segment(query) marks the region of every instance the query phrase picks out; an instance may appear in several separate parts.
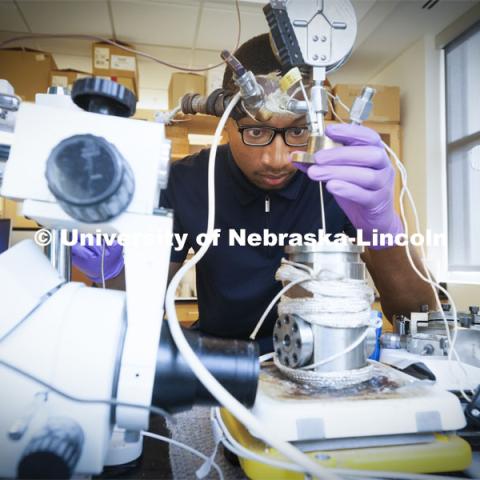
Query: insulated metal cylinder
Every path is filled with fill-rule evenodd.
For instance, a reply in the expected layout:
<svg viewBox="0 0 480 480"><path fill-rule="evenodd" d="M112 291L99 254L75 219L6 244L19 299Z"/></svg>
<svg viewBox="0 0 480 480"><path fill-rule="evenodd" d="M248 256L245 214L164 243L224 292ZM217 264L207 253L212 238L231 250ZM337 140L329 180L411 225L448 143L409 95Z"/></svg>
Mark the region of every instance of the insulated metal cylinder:
<svg viewBox="0 0 480 480"><path fill-rule="evenodd" d="M313 245L295 246L287 246L285 250L290 261L303 264L317 271L324 268L334 273L337 273L348 279L365 280L365 265L361 259L360 256L363 251L362 247L344 242L340 243L330 242L332 243L321 243Z"/></svg>
<svg viewBox="0 0 480 480"><path fill-rule="evenodd" d="M335 328L317 325L313 325L314 341L314 354L313 363L317 363L338 353L346 349L360 337L365 331L367 327L347 328ZM315 372L330 372L343 371L364 368L367 363L367 357L365 340L349 352L336 359L315 368Z"/></svg>
<svg viewBox="0 0 480 480"><path fill-rule="evenodd" d="M280 361L286 366L297 368L308 364L312 362L314 345L313 331L310 324L297 315L284 315L277 319L274 329L273 338L273 343L275 351Z"/></svg>
<svg viewBox="0 0 480 480"><path fill-rule="evenodd" d="M341 313L336 326L329 326L305 321L300 314L284 315L277 320L274 330L274 342L275 352L280 363L286 367L297 368L321 362L348 348L366 332L367 326L349 327L342 327ZM344 279L365 280L365 266L360 257L363 249L357 245L331 242L305 246L290 246L285 249L290 261L308 266L317 272L323 269L339 275ZM322 364L314 368L314 372L321 373L337 372L360 369L367 365L368 354L365 339L353 349L335 359ZM298 286L290 289L290 297L309 297L310 293Z"/></svg>

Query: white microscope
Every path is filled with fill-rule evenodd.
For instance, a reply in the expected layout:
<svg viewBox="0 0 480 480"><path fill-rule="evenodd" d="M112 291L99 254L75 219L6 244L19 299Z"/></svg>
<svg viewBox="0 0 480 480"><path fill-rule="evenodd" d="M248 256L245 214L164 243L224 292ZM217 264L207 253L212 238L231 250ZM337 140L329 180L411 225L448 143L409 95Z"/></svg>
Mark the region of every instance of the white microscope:
<svg viewBox="0 0 480 480"><path fill-rule="evenodd" d="M152 405L170 410L194 403L195 380L173 347L167 328L161 324L170 250L132 244L125 247L127 293L88 288L81 284L67 282L32 243L23 243L0 256L0 278L9 278L0 292L0 303L6 306L0 313L0 382L9 387L2 392L0 426L0 476L28 476L34 468L48 464L63 475L100 472L105 463L114 424L125 430L124 439L135 443L139 431L148 427L148 409ZM422 383L388 366L369 362L366 329L371 306L364 294L361 320L350 311L348 323L341 314L337 324L320 324L295 311L281 313L274 331L275 363L262 367L257 395L258 366L252 344L240 343L223 372L233 394L249 407L271 436L291 443L323 465L379 469L393 463L398 471L445 471L465 468L471 460L470 447L453 433L467 424L458 398L438 386ZM47 227L135 234L171 233L171 213L157 208L159 190L166 185L169 146L162 126L97 113L132 114L132 101L124 90L99 80L87 80L77 83L72 94L76 103L89 112L36 105L23 105L18 112L15 137L5 171L2 195L23 201L23 214ZM295 161L310 163L315 151L336 146L324 135L324 115L327 111L327 93L323 84L326 74L340 67L349 58L356 35L356 19L350 0L273 0L264 8L280 63L288 67L310 67L312 83L309 102L292 98L285 108L294 113L309 113L311 135L307 151L299 154ZM364 282L364 269L358 246L326 245L286 251L290 261L312 271L328 270L350 282ZM215 416L226 436L234 437L246 454L277 462L279 453L260 442L263 432L245 428L224 410ZM259 119L267 119L260 85L228 51L223 56L232 69L243 100L240 109ZM234 94L216 91L208 97L187 94L181 101L182 112L222 115ZM351 122L359 123L368 116L373 91L365 90L352 109ZM241 459L244 470L255 479L254 466ZM342 389L315 382L333 379ZM240 377L245 377L248 388L239 392ZM359 450L369 457L364 463L358 461ZM75 398L61 396L52 386Z"/></svg>
<svg viewBox="0 0 480 480"><path fill-rule="evenodd" d="M18 110L13 138L2 181L1 195L24 203L22 214L38 222L43 228L36 233L37 243L58 239L60 229L123 234L140 240L126 243L124 248L126 292L91 287L69 280L69 259L61 247L51 249L53 266L38 245L29 240L21 242L0 256L0 473L1 477L69 478L73 475L99 474L105 465L133 459L141 454L141 431L148 429L150 413L174 412L198 403L211 403L213 399L201 386L177 350L163 321L165 292L171 245L160 245L155 240L172 232L172 212L158 208L160 190L167 186L170 143L165 137L164 125L125 118L134 114L136 101L133 94L119 84L99 78L89 78L76 82L71 97L59 95L39 95L36 104L22 104ZM188 340L211 371L237 399L248 405L253 405L258 377L257 351L253 343L215 341L189 334Z"/></svg>

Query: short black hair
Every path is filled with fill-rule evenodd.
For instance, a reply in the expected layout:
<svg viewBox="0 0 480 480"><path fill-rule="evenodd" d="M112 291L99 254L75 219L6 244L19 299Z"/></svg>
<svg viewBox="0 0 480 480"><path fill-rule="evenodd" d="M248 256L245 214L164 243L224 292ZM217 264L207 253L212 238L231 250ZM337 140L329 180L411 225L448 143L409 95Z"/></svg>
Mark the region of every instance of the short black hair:
<svg viewBox="0 0 480 480"><path fill-rule="evenodd" d="M267 75L274 72L278 73L282 76L291 69L281 65L274 52L273 42L269 34L265 33L252 38L244 43L234 52L234 56L241 62L246 69L252 71L254 75ZM223 78L222 87L231 92L236 92L238 89L233 79L232 69L226 66ZM311 73L311 67L303 64L300 68L304 82L308 81Z"/></svg>
<svg viewBox="0 0 480 480"><path fill-rule="evenodd" d="M274 72L283 72L284 70L273 52L269 34L265 33L252 38L244 43L234 52L234 56L242 63L247 70L251 70L256 75L265 75ZM222 86L226 90L234 92L239 89L234 82L231 69L227 66L224 73Z"/></svg>

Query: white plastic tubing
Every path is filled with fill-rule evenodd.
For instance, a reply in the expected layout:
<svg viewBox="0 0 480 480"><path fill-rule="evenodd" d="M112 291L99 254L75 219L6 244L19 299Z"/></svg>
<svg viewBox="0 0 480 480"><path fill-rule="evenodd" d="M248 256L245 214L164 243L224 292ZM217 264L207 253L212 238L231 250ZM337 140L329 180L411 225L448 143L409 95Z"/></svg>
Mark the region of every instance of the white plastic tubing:
<svg viewBox="0 0 480 480"><path fill-rule="evenodd" d="M231 112L241 97L238 92L226 109L218 124L210 152L208 171L208 218L206 240L193 257L181 267L171 281L166 293L166 310L171 334L180 352L192 370L205 387L220 404L226 408L243 424L249 429L260 434L263 440L281 453L292 462L303 468L307 473L323 480L336 480L340 477L318 464L289 443L281 441L267 431L259 420L224 388L205 367L192 349L185 338L176 315L175 302L175 292L181 280L188 270L198 263L212 243L215 217L215 185L214 180L216 153L222 131Z"/></svg>

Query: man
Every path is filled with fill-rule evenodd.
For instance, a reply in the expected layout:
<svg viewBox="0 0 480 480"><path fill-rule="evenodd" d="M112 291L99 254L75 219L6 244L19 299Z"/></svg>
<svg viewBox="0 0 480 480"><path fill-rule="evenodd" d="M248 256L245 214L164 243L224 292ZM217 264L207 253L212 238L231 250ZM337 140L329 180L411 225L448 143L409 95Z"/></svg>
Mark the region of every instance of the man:
<svg viewBox="0 0 480 480"><path fill-rule="evenodd" d="M331 234L343 232L353 236L356 229L362 229L365 239L371 238L374 228L380 233L399 233L404 230L393 206L394 171L377 134L368 128L349 125L333 125L327 128L327 135L345 146L319 152L315 156L316 164L306 169L307 175L291 162L291 152L305 149L308 136L305 118L288 115L274 115L268 122L260 123L248 117L229 120L226 127L229 143L218 148L215 173L216 191L216 208L215 227L222 231L217 245L210 248L197 266L197 283L199 314L198 329L207 334L221 337L247 339L265 309L280 288L274 276L284 254L281 246L229 245L229 230L263 234L265 229L273 233L317 233L322 226ZM179 269L186 257L189 248L198 249L197 235L205 232L207 225L207 172L209 150L204 151L172 164L167 191L162 192L161 205L174 210L174 232L189 235L185 247L179 251L172 250L170 276ZM430 286L419 278L408 263L404 247L370 248L365 251L363 258L380 294L383 311L389 319L396 313L409 313L423 304L434 305L434 297ZM272 51L267 35L260 35L243 44L235 54L245 67L258 75L282 70ZM121 251L117 248L107 252L105 268L111 288L120 282ZM271 347L271 334L277 313L273 309L258 335L262 350L267 352ZM324 182L324 202L326 225L321 225L319 181ZM223 88L237 90L228 68L224 74ZM76 257L78 266L94 265L93 254L88 259ZM97 263L90 273L98 281L98 251ZM417 267L423 270L416 255L412 251Z"/></svg>

